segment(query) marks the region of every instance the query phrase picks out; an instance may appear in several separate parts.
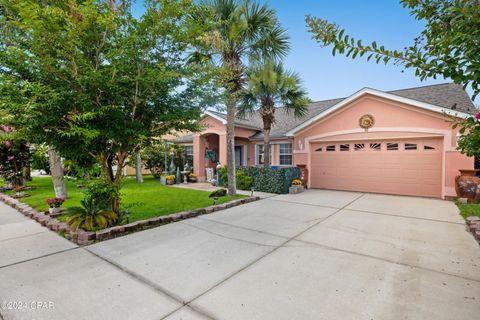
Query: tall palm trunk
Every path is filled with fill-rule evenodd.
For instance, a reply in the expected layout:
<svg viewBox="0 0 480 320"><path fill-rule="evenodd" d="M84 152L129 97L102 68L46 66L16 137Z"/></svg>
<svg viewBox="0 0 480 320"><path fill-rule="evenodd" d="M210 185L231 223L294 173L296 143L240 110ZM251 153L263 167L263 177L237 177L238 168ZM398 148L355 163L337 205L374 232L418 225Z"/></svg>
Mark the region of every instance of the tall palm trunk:
<svg viewBox="0 0 480 320"><path fill-rule="evenodd" d="M48 148L48 155L49 159L50 171L56 197L63 198L67 198L68 194L64 180L64 171L59 153L50 145Z"/></svg>
<svg viewBox="0 0 480 320"><path fill-rule="evenodd" d="M264 137L264 168L270 168L271 164L271 149L270 138L271 128L274 120L274 116L275 110L273 101L270 99L265 99L262 103L262 109L261 111L264 130L263 129Z"/></svg>
<svg viewBox="0 0 480 320"><path fill-rule="evenodd" d="M270 168L271 164L271 153L270 134L271 129L270 126L268 128L264 128L264 168Z"/></svg>
<svg viewBox="0 0 480 320"><path fill-rule="evenodd" d="M234 131L234 121L236 110L236 99L234 93L230 93L228 98L227 105L227 166L228 188L228 195L232 197L236 195L236 181L235 170L236 172L235 164Z"/></svg>

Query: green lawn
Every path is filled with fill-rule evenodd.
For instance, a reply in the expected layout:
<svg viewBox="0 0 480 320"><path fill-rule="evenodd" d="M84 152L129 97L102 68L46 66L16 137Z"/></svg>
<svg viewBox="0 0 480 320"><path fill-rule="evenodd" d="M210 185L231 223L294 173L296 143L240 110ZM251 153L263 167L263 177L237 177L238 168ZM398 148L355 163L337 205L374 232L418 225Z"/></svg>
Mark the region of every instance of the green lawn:
<svg viewBox="0 0 480 320"><path fill-rule="evenodd" d="M131 222L183 211L207 207L213 204L213 200L208 197L210 192L178 188L170 186L162 186L157 179L147 175L143 184L137 184L133 178L125 178L122 190L122 205L127 206L133 203L142 203L129 209ZM39 211L44 211L48 210L45 200L54 196L53 187L50 178L45 177L36 177L27 185L37 188L26 191L32 196L19 199ZM80 201L83 197L82 190L76 187L78 182L67 180L67 189L69 197L62 207L79 206ZM235 197L222 197L218 199L218 204L245 197L240 194Z"/></svg>
<svg viewBox="0 0 480 320"><path fill-rule="evenodd" d="M457 201L457 206L458 206L460 210L460 215L461 213L462 217L466 218L470 216L476 216L480 217L480 204L468 204L458 203Z"/></svg>

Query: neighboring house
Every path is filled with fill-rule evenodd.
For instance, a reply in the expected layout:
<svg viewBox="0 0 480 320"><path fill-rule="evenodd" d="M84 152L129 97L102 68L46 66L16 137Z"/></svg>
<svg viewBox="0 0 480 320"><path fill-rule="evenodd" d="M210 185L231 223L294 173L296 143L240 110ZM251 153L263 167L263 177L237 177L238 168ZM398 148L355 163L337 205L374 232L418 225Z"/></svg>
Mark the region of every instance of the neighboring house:
<svg viewBox="0 0 480 320"><path fill-rule="evenodd" d="M475 112L475 107L462 86L454 84L442 84L385 92L368 88L363 89L346 98L321 101L310 104L308 116L297 119L283 108L276 109L276 122L272 129L272 166L287 166L298 165L308 168L308 187L407 195L438 197L455 196L454 179L460 169L473 169L474 159L461 154L456 149L458 130L452 130L452 123L455 119L468 117ZM186 145L186 152L192 159L194 169L200 180L205 179L205 168L227 163L226 148L226 115L218 112L207 111L201 121L205 128L200 132L181 136L172 141ZM244 118L235 120L235 145L236 165L245 166L263 165L263 145L262 122L257 112Z"/></svg>

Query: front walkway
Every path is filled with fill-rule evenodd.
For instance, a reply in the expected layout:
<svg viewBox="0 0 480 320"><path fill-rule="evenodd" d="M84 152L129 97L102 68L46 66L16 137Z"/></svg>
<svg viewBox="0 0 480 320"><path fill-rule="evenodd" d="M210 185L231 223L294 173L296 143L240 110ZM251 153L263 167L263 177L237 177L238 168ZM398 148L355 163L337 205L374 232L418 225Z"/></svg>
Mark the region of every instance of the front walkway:
<svg viewBox="0 0 480 320"><path fill-rule="evenodd" d="M218 187L214 186L213 187L211 183L203 182L200 182L196 183L186 183L188 184L182 183L173 185L174 187L183 188L193 189L197 190L208 191L210 192L218 189L223 187ZM254 191L253 194L254 196L257 196L263 199L265 198L269 198L273 196L276 196L278 194L271 193ZM237 193L240 194L249 196L252 195L251 191L241 190L237 190Z"/></svg>
<svg viewBox="0 0 480 320"><path fill-rule="evenodd" d="M467 232L454 204L440 200L318 190L310 190L298 195L281 195L196 218L186 220L81 248L42 228L0 203L0 296L3 303L0 312L4 319L143 319L193 320L212 319L289 319L476 319L480 313L480 248ZM16 310L5 308L5 302L26 302L26 308ZM46 309L32 308L31 301L53 303Z"/></svg>

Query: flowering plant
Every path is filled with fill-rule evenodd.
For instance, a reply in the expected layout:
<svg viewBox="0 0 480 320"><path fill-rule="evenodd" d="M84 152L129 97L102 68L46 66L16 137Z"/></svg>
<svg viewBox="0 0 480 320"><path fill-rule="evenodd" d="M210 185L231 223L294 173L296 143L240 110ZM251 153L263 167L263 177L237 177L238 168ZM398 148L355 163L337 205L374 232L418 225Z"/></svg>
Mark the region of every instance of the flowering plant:
<svg viewBox="0 0 480 320"><path fill-rule="evenodd" d="M296 179L292 181L292 185L302 185L302 181L298 179Z"/></svg>
<svg viewBox="0 0 480 320"><path fill-rule="evenodd" d="M189 176L190 177L192 177L193 178L198 176L194 173L190 173Z"/></svg>
<svg viewBox="0 0 480 320"><path fill-rule="evenodd" d="M65 198L50 198L46 199L46 201L47 205L48 204L50 208L58 208L65 202Z"/></svg>
<svg viewBox="0 0 480 320"><path fill-rule="evenodd" d="M175 175L167 175L166 178L166 180L175 180L176 176L175 178Z"/></svg>

